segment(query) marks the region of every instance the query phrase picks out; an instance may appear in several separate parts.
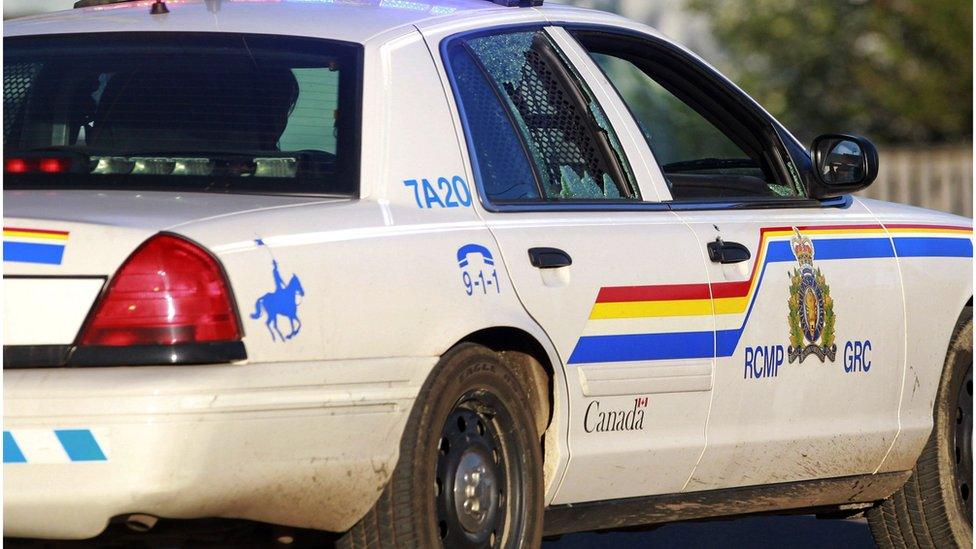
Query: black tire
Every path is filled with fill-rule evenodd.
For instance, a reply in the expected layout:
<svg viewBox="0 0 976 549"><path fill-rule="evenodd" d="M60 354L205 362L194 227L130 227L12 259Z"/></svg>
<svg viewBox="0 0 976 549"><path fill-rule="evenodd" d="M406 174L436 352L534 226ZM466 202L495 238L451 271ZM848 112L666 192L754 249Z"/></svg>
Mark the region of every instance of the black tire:
<svg viewBox="0 0 976 549"><path fill-rule="evenodd" d="M540 439L528 396L531 390L493 351L476 344L460 344L444 355L430 374L413 407L401 440L399 460L391 479L372 510L338 541L337 547L352 549L365 548L462 547L534 548L541 544L543 501L542 456Z"/></svg>
<svg viewBox="0 0 976 549"><path fill-rule="evenodd" d="M939 548L948 547L971 548L973 544L972 420L972 396L973 334L972 307L967 307L957 323L951 339L936 399L933 431L906 485L882 503L866 512L877 545L882 548L903 547Z"/></svg>

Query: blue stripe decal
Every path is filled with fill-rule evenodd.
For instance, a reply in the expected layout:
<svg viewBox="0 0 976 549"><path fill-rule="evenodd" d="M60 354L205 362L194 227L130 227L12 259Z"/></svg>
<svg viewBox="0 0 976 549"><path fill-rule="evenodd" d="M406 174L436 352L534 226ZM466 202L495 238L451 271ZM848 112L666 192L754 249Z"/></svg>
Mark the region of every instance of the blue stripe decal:
<svg viewBox="0 0 976 549"><path fill-rule="evenodd" d="M767 251L763 267L767 264L773 262L793 261L794 257L788 241L771 241L767 247Z"/></svg>
<svg viewBox="0 0 976 549"><path fill-rule="evenodd" d="M771 263L796 261L788 240L768 242L766 253L751 300L740 328L716 331L612 335L604 336L584 336L579 339L567 363L575 364L674 359L728 357L733 355L750 317L762 284L767 266ZM891 241L888 237L867 237L869 238L813 239L816 252L815 259L824 260L891 258L895 256ZM972 244L969 239L949 238L895 238L895 243L899 256L903 255L902 250L922 256L972 256ZM943 241L933 243L927 241Z"/></svg>
<svg viewBox="0 0 976 549"><path fill-rule="evenodd" d="M91 432L86 429L73 429L71 430L54 430L55 434L61 443L71 462L81 461L106 461L107 459Z"/></svg>
<svg viewBox="0 0 976 549"><path fill-rule="evenodd" d="M814 260L868 259L877 258L890 258L894 256L890 241L888 237L878 238L855 238L833 239L814 239L813 243L815 250ZM789 252L788 261L795 261L788 241L782 241Z"/></svg>
<svg viewBox="0 0 976 549"><path fill-rule="evenodd" d="M10 262L36 263L43 264L60 265L62 261L65 245L30 243L5 241L3 244L3 262Z"/></svg>
<svg viewBox="0 0 976 549"><path fill-rule="evenodd" d="M728 357L733 355L745 327L745 322L742 328L730 330L718 330L716 333L716 340L717 344L716 357Z"/></svg>
<svg viewBox="0 0 976 549"><path fill-rule="evenodd" d="M973 256L973 248L972 241L968 238L949 238L897 237L893 239L899 257L960 257L969 258Z"/></svg>
<svg viewBox="0 0 976 549"><path fill-rule="evenodd" d="M695 332L584 336L580 338L568 362L574 364L601 362L610 362L692 358L712 358L714 351L714 332L710 331Z"/></svg>
<svg viewBox="0 0 976 549"><path fill-rule="evenodd" d="M3 431L3 463L26 463L26 459L24 455L9 431Z"/></svg>

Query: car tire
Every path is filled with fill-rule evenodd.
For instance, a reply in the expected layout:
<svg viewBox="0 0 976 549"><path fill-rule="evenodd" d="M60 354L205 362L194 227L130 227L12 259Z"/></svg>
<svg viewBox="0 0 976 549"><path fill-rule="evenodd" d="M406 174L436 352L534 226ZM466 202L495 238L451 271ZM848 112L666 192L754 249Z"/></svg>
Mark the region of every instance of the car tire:
<svg viewBox="0 0 976 549"><path fill-rule="evenodd" d="M882 503L866 512L876 544L881 548L898 547L961 547L971 548L973 544L972 513L972 393L973 337L972 307L967 307L957 323L951 339L936 399L933 431L905 486Z"/></svg>
<svg viewBox="0 0 976 549"><path fill-rule="evenodd" d="M537 547L541 544L543 502L542 451L529 396L531 390L497 353L477 344L463 343L446 353L432 371L415 402L402 437L398 462L391 479L371 511L338 541L337 547L350 549L389 547L462 547Z"/></svg>

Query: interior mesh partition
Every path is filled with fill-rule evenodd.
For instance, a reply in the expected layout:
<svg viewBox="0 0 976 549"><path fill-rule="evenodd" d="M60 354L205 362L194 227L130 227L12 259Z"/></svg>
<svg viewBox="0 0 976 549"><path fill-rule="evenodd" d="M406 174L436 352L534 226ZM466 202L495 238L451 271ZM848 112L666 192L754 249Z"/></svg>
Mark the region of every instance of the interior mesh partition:
<svg viewBox="0 0 976 549"><path fill-rule="evenodd" d="M586 123L587 112L583 112L569 96L569 92L550 66L541 49L548 46L542 43L543 38L537 36L531 49L525 52L525 62L522 67L522 76L518 83L504 82L504 88L528 129L547 172L548 180L556 193L560 187L562 166L569 166L578 176L589 175L601 183L608 172L606 161L601 155Z"/></svg>
<svg viewBox="0 0 976 549"><path fill-rule="evenodd" d="M6 144L20 123L30 86L39 69L39 65L32 63L13 63L4 65L3 72L4 87L3 102L3 139Z"/></svg>
<svg viewBox="0 0 976 549"><path fill-rule="evenodd" d="M487 79L468 51L458 48L452 57L452 65L465 108L467 120L474 142L483 184L490 199L503 201L540 198L531 167L519 138L503 106Z"/></svg>

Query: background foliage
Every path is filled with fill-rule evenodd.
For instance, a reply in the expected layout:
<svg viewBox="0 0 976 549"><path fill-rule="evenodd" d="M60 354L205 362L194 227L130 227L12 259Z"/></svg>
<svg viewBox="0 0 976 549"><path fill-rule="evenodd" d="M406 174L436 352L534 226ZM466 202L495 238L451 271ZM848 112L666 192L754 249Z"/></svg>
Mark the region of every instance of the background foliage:
<svg viewBox="0 0 976 549"><path fill-rule="evenodd" d="M806 142L819 133L848 130L861 133L883 144L935 143L971 140L973 119L972 84L972 3L967 0L689 0L689 8L707 16L724 58L717 61L721 69Z"/></svg>

